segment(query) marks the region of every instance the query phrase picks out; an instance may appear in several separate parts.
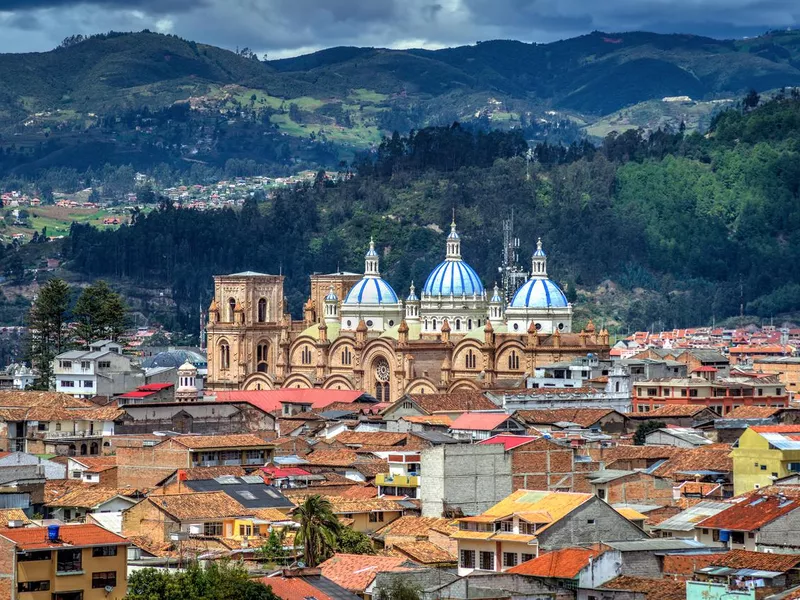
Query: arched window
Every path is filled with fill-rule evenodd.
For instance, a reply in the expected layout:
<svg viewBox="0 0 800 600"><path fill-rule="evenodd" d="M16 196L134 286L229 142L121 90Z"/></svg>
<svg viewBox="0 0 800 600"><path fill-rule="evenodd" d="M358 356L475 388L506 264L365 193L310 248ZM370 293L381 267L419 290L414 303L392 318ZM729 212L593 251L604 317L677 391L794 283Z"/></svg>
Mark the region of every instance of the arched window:
<svg viewBox="0 0 800 600"><path fill-rule="evenodd" d="M266 322L267 318L267 303L266 299L262 298L258 300L257 318L258 322Z"/></svg>
<svg viewBox="0 0 800 600"><path fill-rule="evenodd" d="M83 442L80 446L80 455L83 456L87 455L87 445L84 443Z"/></svg>
<svg viewBox="0 0 800 600"><path fill-rule="evenodd" d="M460 319L456 319L455 322L455 330L458 331L461 329L461 323Z"/></svg>
<svg viewBox="0 0 800 600"><path fill-rule="evenodd" d="M472 328L472 320L471 317L468 321L467 326L468 330L471 330Z"/></svg>
<svg viewBox="0 0 800 600"><path fill-rule="evenodd" d="M312 360L311 351L308 346L304 346L301 352L301 363L304 365L310 365Z"/></svg>
<svg viewBox="0 0 800 600"><path fill-rule="evenodd" d="M475 354L471 348L466 355L466 369L476 369L476 358Z"/></svg>
<svg viewBox="0 0 800 600"><path fill-rule="evenodd" d="M235 308L236 304L236 300L231 297L228 301L228 315L227 322L234 322Z"/></svg>
<svg viewBox="0 0 800 600"><path fill-rule="evenodd" d="M230 348L227 342L223 341L219 347L220 369L226 370L230 368Z"/></svg>
<svg viewBox="0 0 800 600"><path fill-rule="evenodd" d="M432 319L432 329L435 330L437 329L437 319L433 318L435 319Z"/></svg>
<svg viewBox="0 0 800 600"><path fill-rule="evenodd" d="M375 390L375 397L380 402L390 402L390 368L388 362L385 358L378 358L374 364Z"/></svg>
<svg viewBox="0 0 800 600"><path fill-rule="evenodd" d="M615 392L619 392L620 390L620 382L618 381L616 382L615 383Z"/></svg>
<svg viewBox="0 0 800 600"><path fill-rule="evenodd" d="M352 361L352 354L349 347L345 347L342 351L341 356L341 360L343 365L351 365Z"/></svg>
<svg viewBox="0 0 800 600"><path fill-rule="evenodd" d="M97 442L92 442L90 445L90 453L91 455L95 455L99 454L99 447Z"/></svg>
<svg viewBox="0 0 800 600"><path fill-rule="evenodd" d="M508 366L509 370L519 370L519 357L516 351L512 351L509 355L508 362Z"/></svg>
<svg viewBox="0 0 800 600"><path fill-rule="evenodd" d="M268 368L268 343L260 343L257 347L257 361L256 370L259 372L267 372Z"/></svg>

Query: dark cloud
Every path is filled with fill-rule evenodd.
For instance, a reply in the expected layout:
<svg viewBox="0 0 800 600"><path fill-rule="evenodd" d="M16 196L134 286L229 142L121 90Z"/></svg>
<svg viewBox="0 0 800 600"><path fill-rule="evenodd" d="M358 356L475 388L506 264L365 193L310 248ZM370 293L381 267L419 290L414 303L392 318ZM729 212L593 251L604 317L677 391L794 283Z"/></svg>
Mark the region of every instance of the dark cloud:
<svg viewBox="0 0 800 600"><path fill-rule="evenodd" d="M114 30L138 30L147 28L230 48L246 46L277 57L337 45L397 47L440 47L498 38L546 42L600 30L615 32L646 30L664 33L680 32L729 38L758 34L768 29L794 27L800 24L800 0L0 0L0 52L50 49L66 36Z"/></svg>

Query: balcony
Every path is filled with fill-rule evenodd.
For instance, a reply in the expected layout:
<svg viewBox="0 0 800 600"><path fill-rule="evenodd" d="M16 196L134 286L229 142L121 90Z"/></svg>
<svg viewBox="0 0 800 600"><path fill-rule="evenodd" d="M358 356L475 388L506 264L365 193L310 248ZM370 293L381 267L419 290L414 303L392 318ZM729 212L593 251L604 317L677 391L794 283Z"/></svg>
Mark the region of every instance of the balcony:
<svg viewBox="0 0 800 600"><path fill-rule="evenodd" d="M74 439L97 438L102 438L103 435L101 430L93 431L47 431L29 430L29 437L34 439L53 440Z"/></svg>
<svg viewBox="0 0 800 600"><path fill-rule="evenodd" d="M419 487L419 476L411 475L396 475L383 473L376 476L376 481L377 485L382 486L409 487Z"/></svg>

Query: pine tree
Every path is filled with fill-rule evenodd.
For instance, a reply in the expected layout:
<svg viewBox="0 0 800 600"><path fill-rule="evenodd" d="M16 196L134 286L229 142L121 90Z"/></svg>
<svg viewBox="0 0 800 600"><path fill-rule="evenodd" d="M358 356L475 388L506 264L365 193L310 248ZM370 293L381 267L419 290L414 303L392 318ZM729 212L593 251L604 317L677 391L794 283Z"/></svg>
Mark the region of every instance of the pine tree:
<svg viewBox="0 0 800 600"><path fill-rule="evenodd" d="M75 333L86 348L93 341L106 338L118 341L124 333L126 324L126 313L127 309L120 295L113 291L105 281L99 280L84 289L75 305L73 312L76 322Z"/></svg>
<svg viewBox="0 0 800 600"><path fill-rule="evenodd" d="M41 289L29 312L30 341L28 353L32 366L38 371L40 376L37 387L41 389L49 389L52 382L52 361L56 355L66 350L72 341L71 334L67 325L67 311L69 306L71 291L67 283L60 279L53 279L46 283Z"/></svg>

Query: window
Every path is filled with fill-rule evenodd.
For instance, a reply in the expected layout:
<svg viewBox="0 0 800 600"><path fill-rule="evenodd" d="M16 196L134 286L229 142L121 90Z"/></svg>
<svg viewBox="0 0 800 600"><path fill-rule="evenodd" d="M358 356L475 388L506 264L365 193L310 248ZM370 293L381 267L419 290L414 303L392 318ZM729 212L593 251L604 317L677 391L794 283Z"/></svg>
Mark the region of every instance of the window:
<svg viewBox="0 0 800 600"><path fill-rule="evenodd" d="M72 367L72 362L67 360L63 360L62 362L61 360L61 367L67 369L71 369Z"/></svg>
<svg viewBox="0 0 800 600"><path fill-rule="evenodd" d="M703 535L707 535L708 533L708 529L703 527L702 532Z"/></svg>
<svg viewBox="0 0 800 600"><path fill-rule="evenodd" d="M251 536L252 534L252 526L250 525L240 525L239 528L239 535L243 537L246 536Z"/></svg>
<svg viewBox="0 0 800 600"><path fill-rule="evenodd" d="M461 323L460 319L456 319L455 322L455 330L458 331L461 329Z"/></svg>
<svg viewBox="0 0 800 600"><path fill-rule="evenodd" d="M656 396L658 392L657 388L647 388L647 395L650 396Z"/></svg>
<svg viewBox="0 0 800 600"><path fill-rule="evenodd" d="M105 368L110 368L111 366L111 362L109 361L99 361L98 364L98 368L102 369Z"/></svg>
<svg viewBox="0 0 800 600"><path fill-rule="evenodd" d="M345 347L342 351L341 356L341 360L343 365L351 365L352 361L352 354L349 348Z"/></svg>
<svg viewBox="0 0 800 600"><path fill-rule="evenodd" d="M229 298L228 303L228 315L227 322L234 322L235 309L236 305L236 300L233 298Z"/></svg>
<svg viewBox="0 0 800 600"><path fill-rule="evenodd" d="M776 478L777 480L778 476L778 473L776 472L772 472L771 475L772 478Z"/></svg>
<svg viewBox="0 0 800 600"><path fill-rule="evenodd" d="M81 368L83 371L87 371L90 370L90 362L88 361L81 361Z"/></svg>
<svg viewBox="0 0 800 600"><path fill-rule="evenodd" d="M503 567L515 567L518 563L518 557L517 553L503 552Z"/></svg>
<svg viewBox="0 0 800 600"><path fill-rule="evenodd" d="M732 544L744 544L744 532L731 531L730 536L730 540Z"/></svg>
<svg viewBox="0 0 800 600"><path fill-rule="evenodd" d="M369 515L369 522L373 523L378 522L383 522L384 520L384 513L382 512L370 512Z"/></svg>
<svg viewBox="0 0 800 600"><path fill-rule="evenodd" d="M720 531L716 529L715 528L712 532L712 541L717 542L721 541L720 540Z"/></svg>
<svg viewBox="0 0 800 600"><path fill-rule="evenodd" d="M262 298L258 300L257 318L258 322L265 322L267 314L267 304L266 299Z"/></svg>
<svg viewBox="0 0 800 600"><path fill-rule="evenodd" d="M748 539L754 539L755 537L755 533L751 532L749 532L748 535Z"/></svg>
<svg viewBox="0 0 800 600"><path fill-rule="evenodd" d="M76 470L72 472L72 477L75 479L80 479L81 477L82 473L80 470Z"/></svg>
<svg viewBox="0 0 800 600"><path fill-rule="evenodd" d="M42 551L22 552L17 554L17 562L23 562L33 561L50 560L51 558L51 551Z"/></svg>
<svg viewBox="0 0 800 600"><path fill-rule="evenodd" d="M56 422L55 429L57 431L61 431L62 426L61 422Z"/></svg>
<svg viewBox="0 0 800 600"><path fill-rule="evenodd" d="M246 500L256 500L256 497L251 491L247 490L239 490L235 493L238 495L242 498Z"/></svg>
<svg viewBox="0 0 800 600"><path fill-rule="evenodd" d="M689 391L689 396L692 397L698 397L698 390L696 389L692 389L690 390Z"/></svg>
<svg viewBox="0 0 800 600"><path fill-rule="evenodd" d="M671 389L667 388L663 390L663 396L665 396L665 397L670 395L670 390Z"/></svg>
<svg viewBox="0 0 800 600"><path fill-rule="evenodd" d="M40 581L18 582L18 592L28 592L49 591L50 587L50 582L48 580L44 580Z"/></svg>
<svg viewBox="0 0 800 600"><path fill-rule="evenodd" d="M476 355L471 348L466 355L466 369L476 369Z"/></svg>
<svg viewBox="0 0 800 600"><path fill-rule="evenodd" d="M82 549L71 549L59 550L57 553L57 573L72 573L82 571Z"/></svg>
<svg viewBox="0 0 800 600"><path fill-rule="evenodd" d="M66 388L70 388L74 387L74 381L64 380L61 381L61 386Z"/></svg>
<svg viewBox="0 0 800 600"><path fill-rule="evenodd" d="M259 372L266 372L268 363L268 345L265 343L261 343L257 345L256 359L257 357L257 365L256 370Z"/></svg>
<svg viewBox="0 0 800 600"><path fill-rule="evenodd" d="M523 563L534 559L534 554L528 553L522 553L521 556L521 562L523 562Z"/></svg>
<svg viewBox="0 0 800 600"><path fill-rule="evenodd" d="M536 535L536 525L532 523L528 523L520 521L519 526L519 533L523 535Z"/></svg>
<svg viewBox="0 0 800 600"><path fill-rule="evenodd" d="M788 471L793 472L800 472L800 462L790 462L788 465Z"/></svg>
<svg viewBox="0 0 800 600"><path fill-rule="evenodd" d="M37 425L37 431L47 431L48 429L48 424L49 423L40 421Z"/></svg>
<svg viewBox="0 0 800 600"><path fill-rule="evenodd" d="M593 519L588 519L587 522L587 524L591 524L589 525L595 524L595 520Z"/></svg>
<svg viewBox="0 0 800 600"><path fill-rule="evenodd" d="M601 488L597 489L597 497L601 499L605 499L606 493L605 489Z"/></svg>
<svg viewBox="0 0 800 600"><path fill-rule="evenodd" d="M304 346L301 352L301 363L304 365L310 365L312 360L311 351L308 346Z"/></svg>
<svg viewBox="0 0 800 600"><path fill-rule="evenodd" d="M508 360L508 366L509 370L519 370L519 357L516 351L512 351L509 355Z"/></svg>
<svg viewBox="0 0 800 600"><path fill-rule="evenodd" d="M204 535L209 536L221 536L223 532L223 524L220 522L209 522L204 524Z"/></svg>
<svg viewBox="0 0 800 600"><path fill-rule="evenodd" d="M494 571L494 553L492 552L481 551L479 555L480 561L480 569L487 571Z"/></svg>
<svg viewBox="0 0 800 600"><path fill-rule="evenodd" d="M91 380L84 380L83 383L83 387L86 388L92 388L93 386L93 381Z"/></svg>
<svg viewBox="0 0 800 600"><path fill-rule="evenodd" d="M116 587L117 581L117 576L116 571L110 571L106 572L96 572L92 574L92 588L96 589L99 588L104 588L107 586Z"/></svg>
<svg viewBox="0 0 800 600"><path fill-rule="evenodd" d="M102 546L98 547L94 547L92 550L92 557L104 557L117 556L117 546Z"/></svg>
<svg viewBox="0 0 800 600"><path fill-rule="evenodd" d="M767 470L767 466L765 465L760 465L760 470L765 471Z"/></svg>
<svg viewBox="0 0 800 600"><path fill-rule="evenodd" d="M413 407L413 406L412 402L407 401L402 404L402 408L407 410L411 410ZM791 463L794 464L800 465L800 463Z"/></svg>
<svg viewBox="0 0 800 600"><path fill-rule="evenodd" d="M475 550L461 550L460 555L460 568L475 568Z"/></svg>
<svg viewBox="0 0 800 600"><path fill-rule="evenodd" d="M219 350L220 368L226 370L230 368L230 348L227 342L223 341L219 346Z"/></svg>

